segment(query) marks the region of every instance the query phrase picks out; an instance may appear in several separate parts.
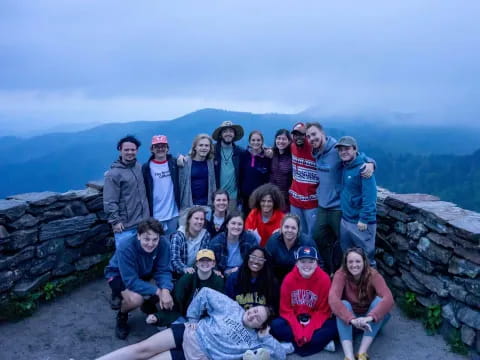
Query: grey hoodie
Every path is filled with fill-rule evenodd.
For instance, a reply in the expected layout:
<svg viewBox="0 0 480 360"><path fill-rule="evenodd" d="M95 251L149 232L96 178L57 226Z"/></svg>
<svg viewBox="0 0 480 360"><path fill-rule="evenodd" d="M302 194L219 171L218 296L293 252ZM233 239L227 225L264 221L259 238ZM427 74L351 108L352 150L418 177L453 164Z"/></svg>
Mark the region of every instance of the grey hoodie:
<svg viewBox="0 0 480 360"><path fill-rule="evenodd" d="M286 359L286 352L279 342L270 335L263 337L259 337L256 330L248 328L243 325L243 317L245 310L236 302L227 296L209 288L204 287L200 291L193 299L187 311L187 316L190 322L198 322L196 333L198 342L204 353L212 360L240 360L246 350L253 350L263 347L269 351L272 360L282 360ZM206 309L208 316L199 320Z"/></svg>
<svg viewBox="0 0 480 360"><path fill-rule="evenodd" d="M109 223L114 225L120 222L124 225L125 229L131 228L139 224L140 222L149 218L149 209L141 166L137 161L131 164L125 164L119 159L112 164L110 169L105 175L105 180L103 192L103 196L104 210L107 214Z"/></svg>

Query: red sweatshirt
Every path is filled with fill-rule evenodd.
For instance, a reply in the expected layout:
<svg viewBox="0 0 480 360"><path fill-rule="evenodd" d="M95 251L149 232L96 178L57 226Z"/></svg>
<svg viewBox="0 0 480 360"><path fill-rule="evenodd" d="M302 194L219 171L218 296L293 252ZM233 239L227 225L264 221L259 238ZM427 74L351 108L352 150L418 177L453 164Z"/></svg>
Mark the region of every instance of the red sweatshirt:
<svg viewBox="0 0 480 360"><path fill-rule="evenodd" d="M295 338L296 343L300 346L310 341L314 331L322 327L323 323L331 316L331 312L328 302L328 295L331 284L329 276L318 266L313 275L308 279L302 277L296 265L289 274L284 279L281 287L280 302L280 316L287 320L291 328ZM305 326L300 323L296 317L300 314L309 314L311 317L310 322Z"/></svg>
<svg viewBox="0 0 480 360"><path fill-rule="evenodd" d="M349 301L355 314L362 315L366 313L372 301L378 296L383 300L366 316L372 316L375 322L382 319L391 309L394 303L392 294L381 274L377 270L372 269L371 283L367 291L368 298L365 303L361 304L358 297L359 291L357 284L350 280L342 269L339 269L334 276L329 296L329 303L334 314L346 323L357 317L345 307L341 300L345 300Z"/></svg>
<svg viewBox="0 0 480 360"><path fill-rule="evenodd" d="M291 144L292 163L293 177L291 186L289 192L289 201L291 205L301 209L312 209L318 207L318 203L317 199L316 190L319 183L319 178L317 173L315 160L312 154L312 147L306 140L305 143L302 147L298 147L295 143Z"/></svg>
<svg viewBox="0 0 480 360"><path fill-rule="evenodd" d="M279 210L274 210L272 215L268 222L264 223L262 219L262 215L260 210L255 208L251 210L246 220L245 225L245 229L250 230L257 230L259 234L261 239L260 246L265 247L268 240L275 230L279 229L281 221L284 217L284 213Z"/></svg>

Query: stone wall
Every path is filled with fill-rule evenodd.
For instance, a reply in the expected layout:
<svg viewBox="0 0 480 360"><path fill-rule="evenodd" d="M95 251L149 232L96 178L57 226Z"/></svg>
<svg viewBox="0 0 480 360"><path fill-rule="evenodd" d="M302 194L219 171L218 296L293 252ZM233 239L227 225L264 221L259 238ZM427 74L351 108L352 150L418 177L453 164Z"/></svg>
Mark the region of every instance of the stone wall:
<svg viewBox="0 0 480 360"><path fill-rule="evenodd" d="M424 306L442 305L444 326L460 330L464 342L480 351L480 214L462 209L451 203L441 201L434 196L422 194L395 194L379 188L378 195L377 261L379 269L384 275L397 298L402 297L407 291L415 293L418 301ZM60 193L46 192L15 195L0 201L0 304L12 295L23 296L50 281L86 271L92 266L101 262L113 249L112 235L103 213L102 194L102 184L90 182L85 190Z"/></svg>
<svg viewBox="0 0 480 360"><path fill-rule="evenodd" d="M50 281L75 274L81 274L106 258L113 249L113 243L110 226L107 224L103 210L102 185L91 182L85 190L71 191L64 193L44 192L15 195L0 201L0 304L7 302L11 296L25 296Z"/></svg>
<svg viewBox="0 0 480 360"><path fill-rule="evenodd" d="M379 188L377 207L378 220L377 237L377 256L378 268L384 275L397 299L408 291L415 293L418 301L426 307L440 304L444 321L443 328L447 330L455 328L460 330L462 341L480 352L480 214L462 209L451 203L442 201L432 195L418 194L395 194Z"/></svg>

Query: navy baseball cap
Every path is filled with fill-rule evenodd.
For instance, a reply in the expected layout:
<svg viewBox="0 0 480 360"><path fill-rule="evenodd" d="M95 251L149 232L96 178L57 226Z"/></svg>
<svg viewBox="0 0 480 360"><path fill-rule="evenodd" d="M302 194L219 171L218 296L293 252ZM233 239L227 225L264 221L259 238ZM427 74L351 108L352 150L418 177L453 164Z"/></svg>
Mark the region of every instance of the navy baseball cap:
<svg viewBox="0 0 480 360"><path fill-rule="evenodd" d="M311 258L317 260L318 260L318 254L316 248L308 246L301 246L297 251L295 254L295 260L299 260L305 258Z"/></svg>

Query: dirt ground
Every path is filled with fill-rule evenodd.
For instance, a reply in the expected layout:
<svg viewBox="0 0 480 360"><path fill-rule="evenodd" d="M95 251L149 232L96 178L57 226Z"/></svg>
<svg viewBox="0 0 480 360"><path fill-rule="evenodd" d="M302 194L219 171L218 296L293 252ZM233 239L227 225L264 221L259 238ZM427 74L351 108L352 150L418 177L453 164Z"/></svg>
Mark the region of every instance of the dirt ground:
<svg viewBox="0 0 480 360"><path fill-rule="evenodd" d="M92 359L118 348L141 340L156 332L156 328L144 324L144 315L138 311L133 313L130 320L132 331L126 342L116 339L114 334L115 314L108 306L109 288L103 280L97 280L78 289L67 296L63 296L48 304L42 305L33 316L17 323L0 323L0 360L77 360ZM415 359L428 360L439 360L468 359L450 352L448 346L440 336L427 336L420 322L407 319L401 316L399 309L394 309L392 318L382 331L372 346L370 353L372 360L411 360ZM338 343L336 353L322 352L304 359L343 360L343 354ZM290 355L287 360L300 359L298 355Z"/></svg>

